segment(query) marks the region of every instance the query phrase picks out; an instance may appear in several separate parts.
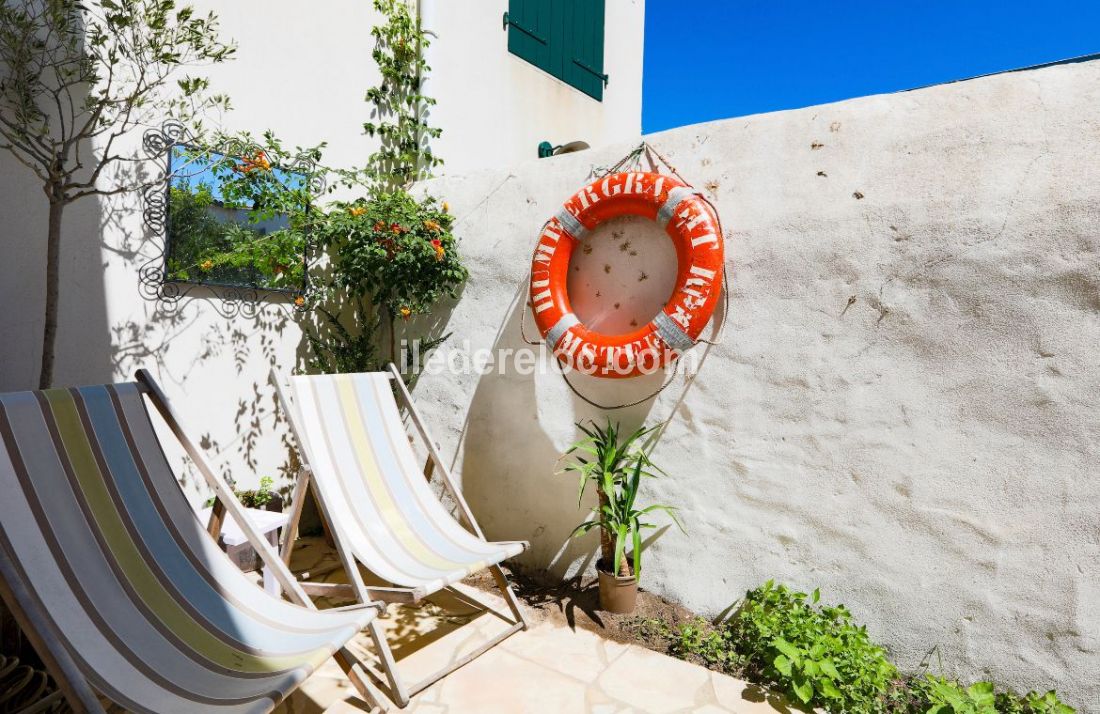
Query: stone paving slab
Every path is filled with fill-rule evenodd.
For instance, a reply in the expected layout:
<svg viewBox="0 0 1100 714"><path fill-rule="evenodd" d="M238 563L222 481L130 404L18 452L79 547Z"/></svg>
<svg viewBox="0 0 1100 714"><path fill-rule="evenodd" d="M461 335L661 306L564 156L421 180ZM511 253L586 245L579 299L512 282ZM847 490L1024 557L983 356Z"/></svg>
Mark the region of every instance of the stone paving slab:
<svg viewBox="0 0 1100 714"><path fill-rule="evenodd" d="M416 695L404 711L382 698L390 711L416 714L620 714L631 712L663 714L736 712L740 714L790 714L785 704L747 683L638 646L611 641L588 629L575 629L551 619L532 623L530 630L518 632L478 658ZM428 597L417 606L391 605L381 621L404 681L410 685L458 660L511 625L499 612L511 616L501 596L464 585ZM279 714L360 714L370 710L331 659L275 711ZM314 581L346 582L346 576L332 548L316 537L299 539L290 568ZM379 667L369 636L361 633L348 647L369 665ZM336 604L317 598L320 607ZM369 584L373 576L362 571Z"/></svg>
<svg viewBox="0 0 1100 714"><path fill-rule="evenodd" d="M404 711L414 714L555 714L566 713L615 714L630 712L677 714L685 712L736 712L740 714L772 714L787 708L767 703L759 689L736 679L636 646L609 641L586 629L573 630L554 621L543 621L516 635L417 695ZM485 610L473 611L463 599L450 595L442 603L437 599L420 608L392 606L383 623L399 657L398 668L408 683L457 659L509 625L504 620ZM368 710L331 660L276 711L282 714L356 714ZM461 585L458 591L506 612L503 600ZM362 634L352 645L353 650L374 663L368 636ZM431 629L442 626L442 636Z"/></svg>

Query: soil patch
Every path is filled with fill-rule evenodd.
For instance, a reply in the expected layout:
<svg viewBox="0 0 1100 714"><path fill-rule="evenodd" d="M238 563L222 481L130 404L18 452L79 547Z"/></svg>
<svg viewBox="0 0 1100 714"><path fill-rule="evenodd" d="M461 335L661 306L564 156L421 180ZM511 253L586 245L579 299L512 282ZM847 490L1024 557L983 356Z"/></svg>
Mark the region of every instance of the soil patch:
<svg viewBox="0 0 1100 714"><path fill-rule="evenodd" d="M528 616L535 621L547 620L566 625L572 629L580 628L592 631L603 637L625 644L637 644L658 652L667 653L668 640L639 625L650 619L661 619L672 629L695 618L696 614L681 605L640 588L635 612L628 614L614 614L599 609L597 576L577 576L565 581L553 581L542 575L519 567L502 564L517 596L526 606ZM496 585L487 570L464 581L487 592L497 593Z"/></svg>

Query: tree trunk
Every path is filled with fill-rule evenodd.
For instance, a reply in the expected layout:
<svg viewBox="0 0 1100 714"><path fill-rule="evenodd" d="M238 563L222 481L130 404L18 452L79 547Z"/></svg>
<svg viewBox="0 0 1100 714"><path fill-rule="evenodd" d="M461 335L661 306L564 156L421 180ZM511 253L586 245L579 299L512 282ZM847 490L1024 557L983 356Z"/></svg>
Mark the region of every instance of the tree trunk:
<svg viewBox="0 0 1100 714"><path fill-rule="evenodd" d="M600 535L601 556L607 568L608 568L614 573L616 569L613 563L614 551L613 542L608 531L601 527L599 531ZM603 517L603 508L609 503L607 495L601 489L597 488L599 509L598 514L599 519Z"/></svg>
<svg viewBox="0 0 1100 714"><path fill-rule="evenodd" d="M627 554L624 547L624 551L620 562L618 575L622 577L630 577L632 574L630 565L630 561L627 557Z"/></svg>
<svg viewBox="0 0 1100 714"><path fill-rule="evenodd" d="M65 203L51 195L48 224L45 316L39 384L39 389L46 389L52 386L54 365L54 357L58 318L59 288L59 267L62 219Z"/></svg>
<svg viewBox="0 0 1100 714"><path fill-rule="evenodd" d="M626 577L631 575L630 565L625 548L619 563L613 565L614 555L614 540L606 529L600 527L601 558L611 573ZM602 489L597 488L599 511L599 516L603 517L603 507L609 504L609 499Z"/></svg>

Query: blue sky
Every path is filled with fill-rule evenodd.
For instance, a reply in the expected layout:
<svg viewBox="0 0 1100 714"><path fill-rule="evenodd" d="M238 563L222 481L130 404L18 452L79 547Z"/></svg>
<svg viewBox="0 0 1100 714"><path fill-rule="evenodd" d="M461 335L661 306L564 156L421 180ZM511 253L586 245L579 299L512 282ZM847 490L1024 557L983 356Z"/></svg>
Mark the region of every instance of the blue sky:
<svg viewBox="0 0 1100 714"><path fill-rule="evenodd" d="M858 96L895 91L1100 52L1100 0L709 0L702 2L647 0L643 105L643 129L646 133L710 120L812 105Z"/></svg>

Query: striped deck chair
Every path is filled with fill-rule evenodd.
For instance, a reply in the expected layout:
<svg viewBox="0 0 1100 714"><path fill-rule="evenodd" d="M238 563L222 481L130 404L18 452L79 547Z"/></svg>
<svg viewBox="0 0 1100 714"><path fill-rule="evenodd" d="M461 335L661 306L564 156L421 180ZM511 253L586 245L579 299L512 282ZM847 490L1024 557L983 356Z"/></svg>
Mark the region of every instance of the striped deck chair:
<svg viewBox="0 0 1100 714"><path fill-rule="evenodd" d="M136 383L0 394L0 593L75 712L125 711L191 714L198 712L269 712L330 656L335 657L365 700L374 700L361 665L344 645L378 615L377 604L336 611L317 611L271 546L252 527L226 482L212 472L184 433L155 382L142 370ZM188 503L161 449L143 396L149 396L231 515L235 518L296 605L266 593L242 573L217 546Z"/></svg>
<svg viewBox="0 0 1100 714"><path fill-rule="evenodd" d="M302 466L282 547L283 560L289 563L305 488L311 488L349 577L350 584L301 583L309 595L345 594L361 601L416 602L488 567L512 613L511 626L468 656L406 688L397 672L389 647L375 622L371 630L395 701L402 707L417 693L528 625L499 563L526 550L526 541L488 542L438 452L394 364L388 372L291 377L286 386L271 374L302 454ZM466 528L456 521L433 492L417 463L394 397L394 387L402 397L412 421L426 445L430 467L441 474L443 486L453 498ZM355 562L394 587L366 587Z"/></svg>

